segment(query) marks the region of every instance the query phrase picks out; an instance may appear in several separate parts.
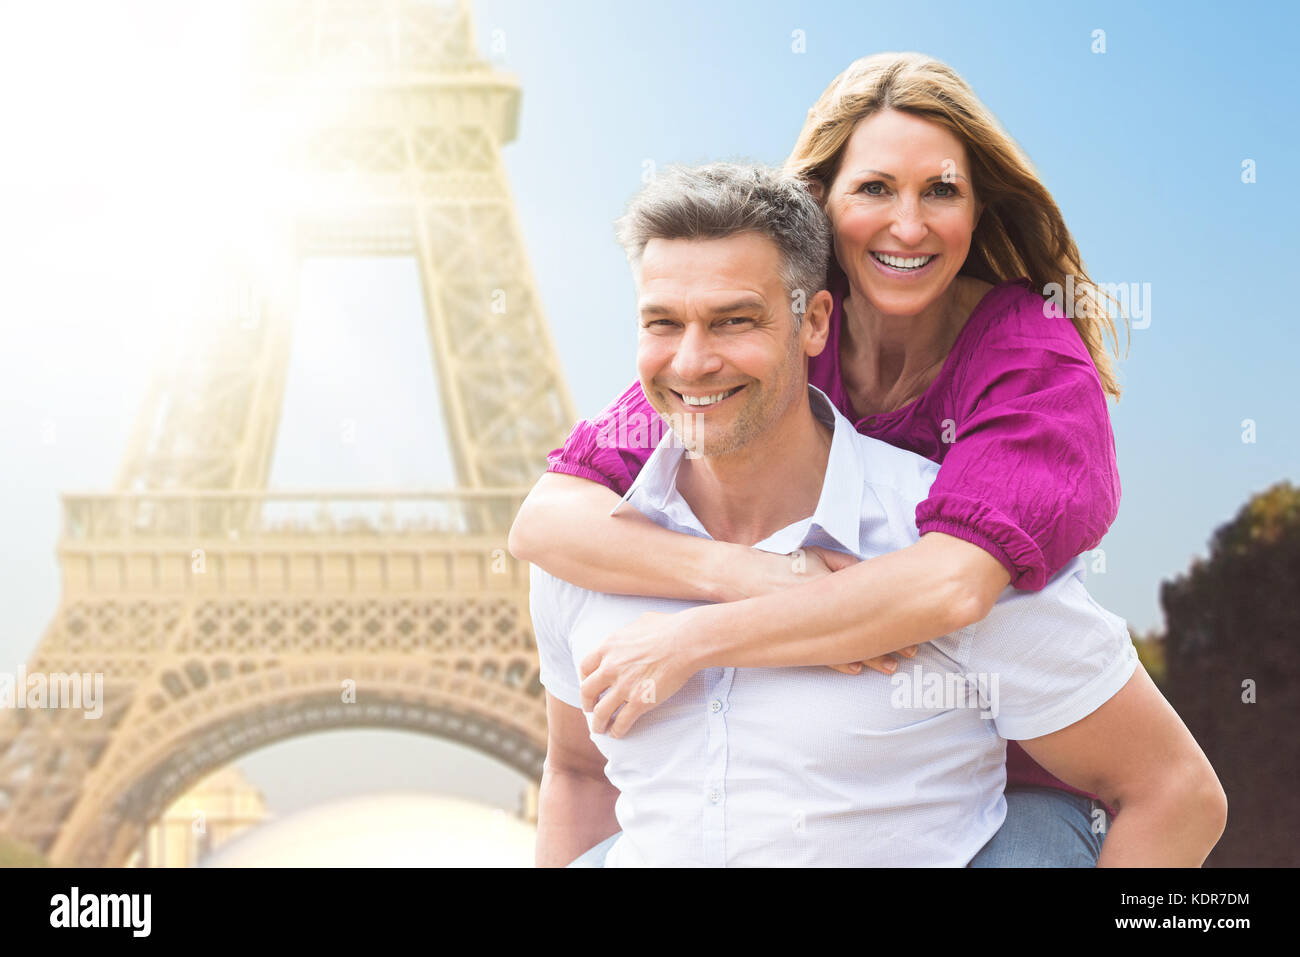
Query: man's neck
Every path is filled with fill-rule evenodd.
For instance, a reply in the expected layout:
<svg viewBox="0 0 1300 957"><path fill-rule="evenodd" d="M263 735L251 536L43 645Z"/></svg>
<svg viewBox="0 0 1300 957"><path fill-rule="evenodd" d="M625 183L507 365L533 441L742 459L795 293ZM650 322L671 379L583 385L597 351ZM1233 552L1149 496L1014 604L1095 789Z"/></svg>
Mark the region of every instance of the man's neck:
<svg viewBox="0 0 1300 957"><path fill-rule="evenodd" d="M816 511L825 476L833 432L813 415L809 401L796 402L764 435L728 456L683 457L677 476L677 489L708 532L715 540L752 545Z"/></svg>

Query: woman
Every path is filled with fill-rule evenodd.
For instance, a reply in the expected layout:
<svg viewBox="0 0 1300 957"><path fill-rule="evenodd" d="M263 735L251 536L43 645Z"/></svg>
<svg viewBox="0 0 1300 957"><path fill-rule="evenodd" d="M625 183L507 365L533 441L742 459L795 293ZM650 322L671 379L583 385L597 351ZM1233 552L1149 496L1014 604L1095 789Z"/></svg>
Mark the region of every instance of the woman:
<svg viewBox="0 0 1300 957"><path fill-rule="evenodd" d="M863 663L887 673L897 666L891 654L980 621L1007 585L1032 591L1102 538L1117 512L1120 489L1105 396L1120 392L1102 337L1116 332L1056 205L1021 152L955 71L925 55L888 53L859 59L833 81L810 112L786 167L806 180L832 224L835 256L828 283L836 302L828 348L810 364L810 378L863 433L925 456L942 466L928 497L917 509L918 544L839 570L843 557L812 553L799 561L660 529L630 508L609 514L653 449L645 435L611 426L654 414L636 382L595 420L578 424L520 511L509 540L512 553L587 589L719 602L676 615L647 617L615 633L582 665L584 710L591 705L593 731L623 735L648 708L631 691L647 679L670 689L673 644L702 635L728 650L728 665L755 667L832 664L856 673ZM1011 741L1008 748L1007 820L971 866L1092 866L1100 849L1098 801L1055 780ZM1069 276L1077 295L1066 316L1039 293Z"/></svg>

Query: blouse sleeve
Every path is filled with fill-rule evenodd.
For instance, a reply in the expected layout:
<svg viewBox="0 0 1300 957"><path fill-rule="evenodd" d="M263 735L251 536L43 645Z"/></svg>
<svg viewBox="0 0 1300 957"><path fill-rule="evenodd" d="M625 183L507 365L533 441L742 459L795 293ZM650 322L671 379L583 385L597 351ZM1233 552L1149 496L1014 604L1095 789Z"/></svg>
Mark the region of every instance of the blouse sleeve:
<svg viewBox="0 0 1300 957"><path fill-rule="evenodd" d="M1024 302L996 319L972 347L957 388L955 441L944 458L928 498L916 508L918 532L941 532L975 543L999 559L1011 575L1011 585L1021 590L1038 591L1075 556L1097 546L1116 517L1121 493L1113 433L1100 379L1087 350L1071 322L1052 305L1046 309L1031 291Z"/></svg>
<svg viewBox="0 0 1300 957"><path fill-rule="evenodd" d="M646 398L638 380L594 418L577 422L562 447L554 450L548 456L547 471L574 475L605 485L620 495L624 495L646 462L666 427Z"/></svg>

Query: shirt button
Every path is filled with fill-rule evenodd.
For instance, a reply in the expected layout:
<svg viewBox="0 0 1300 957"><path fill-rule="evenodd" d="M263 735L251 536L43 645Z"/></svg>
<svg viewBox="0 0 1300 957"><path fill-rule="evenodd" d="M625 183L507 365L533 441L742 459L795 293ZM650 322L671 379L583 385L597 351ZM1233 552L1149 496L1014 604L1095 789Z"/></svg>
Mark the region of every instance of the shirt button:
<svg viewBox="0 0 1300 957"><path fill-rule="evenodd" d="M722 707L721 700L715 699L710 702L710 708L711 712L716 713L720 711Z"/></svg>
<svg viewBox="0 0 1300 957"><path fill-rule="evenodd" d="M708 798L710 802L715 804L720 801L721 795L718 790L714 789L708 793Z"/></svg>

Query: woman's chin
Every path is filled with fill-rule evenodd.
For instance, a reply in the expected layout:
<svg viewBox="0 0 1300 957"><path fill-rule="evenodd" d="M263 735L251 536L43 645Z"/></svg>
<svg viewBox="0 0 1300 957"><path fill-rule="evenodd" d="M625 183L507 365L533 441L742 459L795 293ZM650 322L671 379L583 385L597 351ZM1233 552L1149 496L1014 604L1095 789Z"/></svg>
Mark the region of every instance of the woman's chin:
<svg viewBox="0 0 1300 957"><path fill-rule="evenodd" d="M892 288L887 284L872 282L861 292L874 309L883 314L900 316L915 315L923 311L937 299L943 289L927 282L924 287Z"/></svg>

